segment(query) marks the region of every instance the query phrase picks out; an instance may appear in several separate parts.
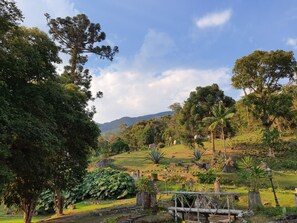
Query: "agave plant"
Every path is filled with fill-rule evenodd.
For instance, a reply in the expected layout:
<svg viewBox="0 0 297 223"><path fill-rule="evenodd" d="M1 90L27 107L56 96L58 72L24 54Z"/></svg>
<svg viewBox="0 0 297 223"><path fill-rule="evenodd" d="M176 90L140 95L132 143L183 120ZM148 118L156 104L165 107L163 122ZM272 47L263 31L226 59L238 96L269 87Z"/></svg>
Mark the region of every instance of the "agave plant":
<svg viewBox="0 0 297 223"><path fill-rule="evenodd" d="M154 164L159 164L160 160L162 160L164 157L164 153L163 153L157 149L151 149L148 155L148 159L152 160Z"/></svg>
<svg viewBox="0 0 297 223"><path fill-rule="evenodd" d="M193 154L195 158L195 160L198 160L196 161L200 160L201 156L201 155L200 151L196 148L193 153Z"/></svg>
<svg viewBox="0 0 297 223"><path fill-rule="evenodd" d="M252 168L255 164L254 165L254 161L253 157L249 156L245 156L238 161L238 165L240 169L248 169Z"/></svg>

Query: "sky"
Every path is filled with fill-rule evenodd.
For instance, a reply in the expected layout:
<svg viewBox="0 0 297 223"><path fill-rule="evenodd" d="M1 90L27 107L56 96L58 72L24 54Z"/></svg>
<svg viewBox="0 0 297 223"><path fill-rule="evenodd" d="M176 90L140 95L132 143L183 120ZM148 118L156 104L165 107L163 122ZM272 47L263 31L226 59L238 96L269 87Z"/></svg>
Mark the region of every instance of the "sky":
<svg viewBox="0 0 297 223"><path fill-rule="evenodd" d="M93 119L99 123L108 122L126 116L132 117L156 113L169 110L169 106L177 102L183 104L190 94L198 86L205 86L216 83L227 95L239 100L243 93L233 88L231 84L232 70L236 60L250 54L256 50L263 50L267 51L280 49L297 52L297 0L292 0L198 0L56 0L15 0L25 17L23 25L30 27L37 27L48 33L44 13L49 13L52 18L71 16L81 13L86 14L92 22L100 24L107 37L104 45L119 46L119 52L112 61L103 60L91 55L85 67L90 69L93 79L91 91L95 92L102 91L105 97L98 99L93 103L97 111ZM63 62L67 64L67 56L61 55ZM58 65L57 69L61 71L62 65Z"/></svg>

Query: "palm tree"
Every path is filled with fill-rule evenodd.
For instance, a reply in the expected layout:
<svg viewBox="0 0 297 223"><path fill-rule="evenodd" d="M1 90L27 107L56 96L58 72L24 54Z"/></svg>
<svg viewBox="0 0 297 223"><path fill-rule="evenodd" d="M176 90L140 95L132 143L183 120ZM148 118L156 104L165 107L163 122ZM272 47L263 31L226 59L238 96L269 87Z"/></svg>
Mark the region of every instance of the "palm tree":
<svg viewBox="0 0 297 223"><path fill-rule="evenodd" d="M207 124L209 124L208 129L211 132L213 145L213 151L214 149L214 136L213 132L217 129L220 129L224 143L224 155L226 160L226 146L224 130L228 122L233 116L234 115L233 108L226 108L221 100L218 105L213 106L211 109L212 117L207 117L203 119L203 123L204 122Z"/></svg>

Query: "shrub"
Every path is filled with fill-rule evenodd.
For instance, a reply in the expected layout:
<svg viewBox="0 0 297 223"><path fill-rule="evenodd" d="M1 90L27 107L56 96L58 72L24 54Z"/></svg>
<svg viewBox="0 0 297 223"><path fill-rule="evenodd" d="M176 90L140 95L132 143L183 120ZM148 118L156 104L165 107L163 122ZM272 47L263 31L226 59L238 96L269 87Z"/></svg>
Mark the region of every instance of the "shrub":
<svg viewBox="0 0 297 223"><path fill-rule="evenodd" d="M127 174L110 168L106 168L104 169L96 170L87 174L87 175L82 186L84 193L83 193L85 198L104 199L119 199L130 196L134 195L135 189L134 179Z"/></svg>
<svg viewBox="0 0 297 223"><path fill-rule="evenodd" d="M163 153L157 149L153 149L149 152L148 157L148 159L152 160L154 164L159 164L159 163L164 157L164 153Z"/></svg>
<svg viewBox="0 0 297 223"><path fill-rule="evenodd" d="M136 182L136 187L138 192L139 192L156 193L157 189L152 181L148 178L144 177L145 178L142 178Z"/></svg>
<svg viewBox="0 0 297 223"><path fill-rule="evenodd" d="M197 173L197 176L200 183L205 183L210 184L215 182L216 178L215 174L214 174L213 170L210 170L204 173Z"/></svg>
<svg viewBox="0 0 297 223"><path fill-rule="evenodd" d="M134 179L127 174L114 169L108 168L100 169L87 173L82 182L68 191L64 192L64 206L66 207L86 199L92 198L97 200L100 199L120 199L131 196L135 194L135 186ZM54 210L53 193L48 190L43 192L40 198L38 206L37 211L41 213L49 213Z"/></svg>
<svg viewBox="0 0 297 223"><path fill-rule="evenodd" d="M123 139L118 138L111 146L111 152L117 154L124 152L130 151L129 150L129 145L122 140Z"/></svg>

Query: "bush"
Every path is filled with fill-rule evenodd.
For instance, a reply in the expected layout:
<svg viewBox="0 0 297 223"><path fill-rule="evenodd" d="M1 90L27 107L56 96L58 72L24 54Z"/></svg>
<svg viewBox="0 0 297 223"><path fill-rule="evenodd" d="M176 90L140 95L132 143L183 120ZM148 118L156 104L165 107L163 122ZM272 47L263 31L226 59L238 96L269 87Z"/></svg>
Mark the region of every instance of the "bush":
<svg viewBox="0 0 297 223"><path fill-rule="evenodd" d="M214 174L213 170L210 170L204 173L197 173L197 176L200 183L205 183L209 184L214 183L216 179L216 175Z"/></svg>
<svg viewBox="0 0 297 223"><path fill-rule="evenodd" d="M129 145L122 140L123 139L118 138L111 146L111 152L115 154L117 154L129 151Z"/></svg>
<svg viewBox="0 0 297 223"><path fill-rule="evenodd" d="M70 190L63 193L64 197L64 207L74 204L83 200L91 198L96 200L103 199L120 199L132 196L135 194L135 186L134 179L127 174L114 169L108 168L100 169L87 173L82 183L74 187ZM49 189L41 194L37 208L37 213L50 213L54 211L53 193Z"/></svg>
<svg viewBox="0 0 297 223"><path fill-rule="evenodd" d="M142 192L153 193L153 194L157 192L157 189L152 181L148 178L144 178L146 177L142 178L136 182L136 187L138 192Z"/></svg>
<svg viewBox="0 0 297 223"><path fill-rule="evenodd" d="M96 170L87 174L87 175L82 186L82 189L84 198L105 199L119 199L127 197L134 195L135 191L135 186L133 178L127 174L110 168L106 168L104 169Z"/></svg>

